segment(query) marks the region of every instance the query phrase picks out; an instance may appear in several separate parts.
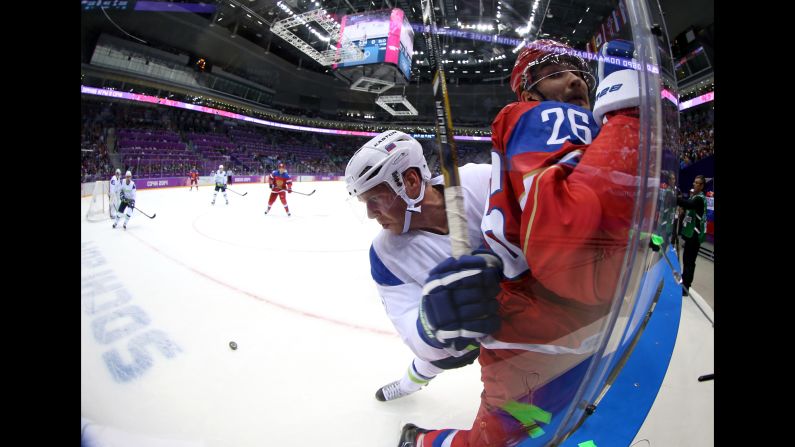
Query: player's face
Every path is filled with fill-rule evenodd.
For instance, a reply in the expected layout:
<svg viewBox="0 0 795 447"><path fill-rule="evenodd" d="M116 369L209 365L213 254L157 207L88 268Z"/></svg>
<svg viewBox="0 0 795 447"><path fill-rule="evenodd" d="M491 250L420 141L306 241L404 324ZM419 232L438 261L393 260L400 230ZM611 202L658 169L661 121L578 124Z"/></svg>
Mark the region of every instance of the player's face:
<svg viewBox="0 0 795 447"><path fill-rule="evenodd" d="M701 178L696 178L693 183L693 189L695 193L701 192L704 188L704 182Z"/></svg>
<svg viewBox="0 0 795 447"><path fill-rule="evenodd" d="M358 199L366 205L368 218L376 220L383 228L398 234L402 232L405 215L406 206L405 202L396 195L386 183L373 188L359 196Z"/></svg>
<svg viewBox="0 0 795 447"><path fill-rule="evenodd" d="M570 103L590 110L590 104L587 84L584 80L579 72L571 71L565 71L575 69L575 67L564 64L550 63L539 68L533 77L536 79L542 79L534 86L547 100Z"/></svg>

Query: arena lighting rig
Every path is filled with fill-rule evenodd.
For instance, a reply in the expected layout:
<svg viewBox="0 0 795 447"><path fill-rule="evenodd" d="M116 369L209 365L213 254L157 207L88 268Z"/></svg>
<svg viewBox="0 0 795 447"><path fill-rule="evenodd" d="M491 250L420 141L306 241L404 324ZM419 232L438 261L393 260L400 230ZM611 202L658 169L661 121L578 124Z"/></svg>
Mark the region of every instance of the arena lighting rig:
<svg viewBox="0 0 795 447"><path fill-rule="evenodd" d="M317 9L301 14L293 14L289 17L274 23L271 28L271 32L295 47L323 66L328 66L343 60L359 60L365 57L364 52L350 41L343 39L339 48L330 48L319 52L307 42L303 40L291 31L294 26L305 25L311 29L308 25L314 22L328 33L329 39L329 44L336 44L340 39L340 25L335 21L323 9Z"/></svg>
<svg viewBox="0 0 795 447"><path fill-rule="evenodd" d="M406 98L405 96L399 95L393 95L391 96L380 96L376 99L375 103L394 116L414 116L418 115L418 112ZM407 110L398 111L391 107L392 104L402 104Z"/></svg>
<svg viewBox="0 0 795 447"><path fill-rule="evenodd" d="M395 83L390 81L362 76L353 83L350 87L351 90L363 91L364 92L380 94L393 87Z"/></svg>

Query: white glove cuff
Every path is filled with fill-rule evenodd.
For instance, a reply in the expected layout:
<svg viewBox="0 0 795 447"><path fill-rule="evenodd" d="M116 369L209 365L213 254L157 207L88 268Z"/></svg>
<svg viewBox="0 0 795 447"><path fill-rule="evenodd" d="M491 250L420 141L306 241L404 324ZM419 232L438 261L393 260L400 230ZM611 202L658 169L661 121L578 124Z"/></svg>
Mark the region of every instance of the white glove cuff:
<svg viewBox="0 0 795 447"><path fill-rule="evenodd" d="M620 109L639 106L639 97L640 93L639 78L639 73L635 70L628 69L616 71L612 73L602 80L597 88L596 100L593 109L593 115L597 123L603 123L603 118L606 113Z"/></svg>

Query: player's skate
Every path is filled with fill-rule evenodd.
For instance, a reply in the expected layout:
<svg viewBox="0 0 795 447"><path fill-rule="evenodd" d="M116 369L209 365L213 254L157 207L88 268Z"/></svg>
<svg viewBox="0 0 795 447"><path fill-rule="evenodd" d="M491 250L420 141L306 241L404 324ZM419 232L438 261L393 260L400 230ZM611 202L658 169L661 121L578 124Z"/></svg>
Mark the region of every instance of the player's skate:
<svg viewBox="0 0 795 447"><path fill-rule="evenodd" d="M399 380L390 383L384 386L377 391L375 395L376 399L383 402L400 398L413 393L421 389L422 385L409 382L411 384L403 384L403 381Z"/></svg>
<svg viewBox="0 0 795 447"><path fill-rule="evenodd" d="M119 222L114 222L112 226L112 228L116 229L115 228L117 227L117 223Z"/></svg>
<svg viewBox="0 0 795 447"><path fill-rule="evenodd" d="M215 203L214 199L211 203L211 205L214 205Z"/></svg>
<svg viewBox="0 0 795 447"><path fill-rule="evenodd" d="M415 447L418 445L417 440L418 435L423 434L430 431L425 429L420 428L413 424L409 423L402 428L401 435L399 442L398 447Z"/></svg>
<svg viewBox="0 0 795 447"><path fill-rule="evenodd" d="M126 222L124 225L123 223L123 229L126 230L127 228Z"/></svg>

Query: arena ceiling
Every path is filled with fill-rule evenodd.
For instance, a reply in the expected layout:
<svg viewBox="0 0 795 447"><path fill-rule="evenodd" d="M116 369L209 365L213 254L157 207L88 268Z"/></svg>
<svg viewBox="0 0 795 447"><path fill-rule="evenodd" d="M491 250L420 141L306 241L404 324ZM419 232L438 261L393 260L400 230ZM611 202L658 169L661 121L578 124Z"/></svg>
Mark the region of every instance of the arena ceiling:
<svg viewBox="0 0 795 447"><path fill-rule="evenodd" d="M329 73L328 68L314 61L296 48L270 32L271 24L289 16L288 9L297 14L322 7L335 18L350 14L398 7L404 10L411 24L422 24L420 0L220 0L205 5L204 12L139 11L112 9L84 11L82 15L83 61L87 62L91 45L86 43L104 33L131 40L140 40L158 48L191 53L205 58L215 65L225 69L255 65L261 61L262 54L270 52L293 64L322 73ZM455 28L481 25L482 29L468 29L485 36L497 34L514 39L522 38L518 31L528 24L534 2L517 0L434 0L435 13L440 25ZM565 41L576 48L583 49L595 30L615 7L615 0L552 0L539 2L535 22L540 24L534 32L524 36L541 38L550 37ZM512 68L515 57L512 47L479 40L441 36L441 43L448 52L446 57L472 69L468 75L458 72L458 76L476 84L490 68L500 76L508 75L504 68ZM682 0L663 0L663 10L668 9L665 19L678 29L688 20L712 21L712 0L688 0L687 11L683 10ZM415 63L428 55L423 34L415 33L415 54L422 52L425 56L417 55L412 70L412 78L428 79L431 75L427 62ZM302 38L316 47L324 45L317 36L306 32ZM666 3L676 4L674 9L666 8ZM189 0L175 3L198 4Z"/></svg>

